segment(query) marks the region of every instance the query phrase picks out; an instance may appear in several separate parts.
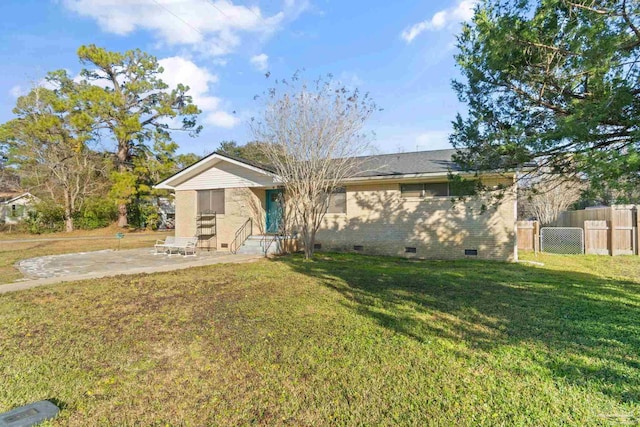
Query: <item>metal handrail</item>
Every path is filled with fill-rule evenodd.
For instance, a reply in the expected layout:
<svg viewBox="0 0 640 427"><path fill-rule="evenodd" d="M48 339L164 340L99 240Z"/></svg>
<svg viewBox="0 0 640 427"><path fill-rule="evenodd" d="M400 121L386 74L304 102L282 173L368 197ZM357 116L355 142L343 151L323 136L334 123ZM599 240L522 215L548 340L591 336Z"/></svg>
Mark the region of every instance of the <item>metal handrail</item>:
<svg viewBox="0 0 640 427"><path fill-rule="evenodd" d="M280 236L277 233L273 235L263 235L262 239L261 244L263 248L264 255L266 258L268 254L268 250L273 243ZM270 237L268 244L267 243L267 238L268 238Z"/></svg>
<svg viewBox="0 0 640 427"><path fill-rule="evenodd" d="M236 231L235 236L230 246L230 251L234 254L236 254L239 248L253 233L252 218L250 218ZM247 228L249 228L249 232L247 234Z"/></svg>

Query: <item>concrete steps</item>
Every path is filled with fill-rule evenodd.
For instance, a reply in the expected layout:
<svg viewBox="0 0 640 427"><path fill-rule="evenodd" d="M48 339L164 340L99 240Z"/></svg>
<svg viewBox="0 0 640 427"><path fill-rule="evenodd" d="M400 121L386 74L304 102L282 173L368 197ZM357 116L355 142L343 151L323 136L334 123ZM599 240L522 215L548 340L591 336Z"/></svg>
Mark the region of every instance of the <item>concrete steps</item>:
<svg viewBox="0 0 640 427"><path fill-rule="evenodd" d="M249 237L237 251L238 254L253 255L265 255L264 245L269 245L267 251L267 255L280 253L280 237L274 240L274 236L253 235Z"/></svg>

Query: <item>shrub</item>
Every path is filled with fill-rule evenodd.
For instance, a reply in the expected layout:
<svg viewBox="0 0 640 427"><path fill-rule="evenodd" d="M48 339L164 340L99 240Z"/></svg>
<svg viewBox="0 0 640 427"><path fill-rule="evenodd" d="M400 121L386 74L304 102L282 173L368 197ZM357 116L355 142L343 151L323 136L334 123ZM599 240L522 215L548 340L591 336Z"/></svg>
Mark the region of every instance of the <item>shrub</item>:
<svg viewBox="0 0 640 427"><path fill-rule="evenodd" d="M137 201L129 204L127 208L128 210L128 214L129 226L134 228L156 230L160 223L161 217L160 219L159 209L157 205L147 200L137 200Z"/></svg>
<svg viewBox="0 0 640 427"><path fill-rule="evenodd" d="M33 234L40 234L46 232L52 232L64 230L64 211L62 207L46 202L38 202L27 214L27 216L23 222L27 231Z"/></svg>
<svg viewBox="0 0 640 427"><path fill-rule="evenodd" d="M86 201L81 211L74 214L74 223L76 228L89 230L106 227L112 223L117 219L117 207L113 200L102 198L93 198Z"/></svg>

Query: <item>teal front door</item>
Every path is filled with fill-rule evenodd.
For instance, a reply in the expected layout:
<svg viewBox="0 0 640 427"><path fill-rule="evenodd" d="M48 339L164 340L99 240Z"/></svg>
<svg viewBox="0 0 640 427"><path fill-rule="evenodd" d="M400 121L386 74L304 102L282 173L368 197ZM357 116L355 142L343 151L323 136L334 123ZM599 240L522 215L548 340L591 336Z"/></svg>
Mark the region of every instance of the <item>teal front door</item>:
<svg viewBox="0 0 640 427"><path fill-rule="evenodd" d="M281 201L282 190L266 190L266 233L277 233L279 230L282 217L282 206L281 208L282 199Z"/></svg>

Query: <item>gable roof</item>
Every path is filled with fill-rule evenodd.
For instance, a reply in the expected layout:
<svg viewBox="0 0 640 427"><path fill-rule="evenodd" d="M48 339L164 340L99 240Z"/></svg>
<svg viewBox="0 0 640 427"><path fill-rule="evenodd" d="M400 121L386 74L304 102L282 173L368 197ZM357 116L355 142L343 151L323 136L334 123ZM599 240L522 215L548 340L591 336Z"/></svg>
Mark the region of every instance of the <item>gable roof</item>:
<svg viewBox="0 0 640 427"><path fill-rule="evenodd" d="M275 168L269 165L251 160L242 158L237 156L230 155L225 153L217 151L211 154L216 155L224 157L228 159L234 160L238 162L270 173L275 173Z"/></svg>
<svg viewBox="0 0 640 427"><path fill-rule="evenodd" d="M0 190L0 203L4 203L4 202L12 199L23 194L23 193L15 191L4 191Z"/></svg>
<svg viewBox="0 0 640 427"><path fill-rule="evenodd" d="M17 196L3 202L2 203L6 204L10 204L14 202L23 198L36 198L30 193L28 191Z"/></svg>
<svg viewBox="0 0 640 427"><path fill-rule="evenodd" d="M177 185L205 171L220 161L226 161L259 173L272 176L274 172L273 168L267 165L260 164L260 163L219 152L213 152L191 165L186 167L170 176L154 186L154 188L161 189L172 189Z"/></svg>

